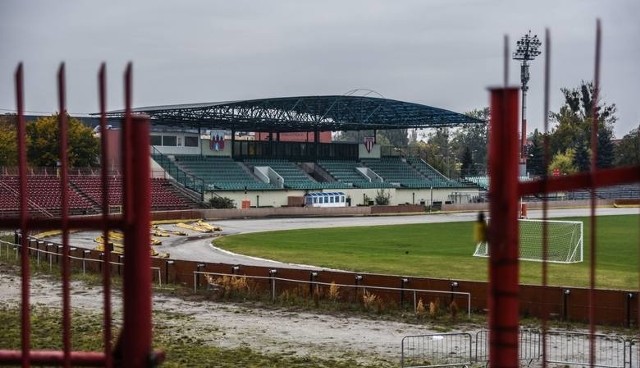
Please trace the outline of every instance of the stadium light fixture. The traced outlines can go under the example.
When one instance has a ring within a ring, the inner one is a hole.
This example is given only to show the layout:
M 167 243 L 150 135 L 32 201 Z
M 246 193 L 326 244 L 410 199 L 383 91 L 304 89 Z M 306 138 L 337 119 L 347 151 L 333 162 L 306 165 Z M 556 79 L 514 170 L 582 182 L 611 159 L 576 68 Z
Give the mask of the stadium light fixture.
M 512 59 L 521 61 L 521 79 L 522 101 L 521 120 L 522 118 L 520 153 L 520 175 L 525 177 L 526 173 L 526 132 L 526 96 L 528 89 L 528 83 L 530 78 L 529 69 L 529 62 L 533 60 L 541 54 L 540 48 L 542 44 L 536 35 L 531 35 L 531 30 L 516 42 L 516 51 L 513 52 Z

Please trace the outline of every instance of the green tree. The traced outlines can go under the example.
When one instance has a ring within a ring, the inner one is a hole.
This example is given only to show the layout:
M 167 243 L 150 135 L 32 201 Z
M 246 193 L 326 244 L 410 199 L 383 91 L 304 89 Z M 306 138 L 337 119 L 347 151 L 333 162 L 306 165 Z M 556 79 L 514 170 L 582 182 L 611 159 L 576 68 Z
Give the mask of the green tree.
M 530 174 L 539 176 L 545 174 L 546 170 L 544 162 L 544 135 L 540 133 L 536 128 L 531 137 L 532 143 L 528 150 L 527 170 Z
M 549 173 L 552 173 L 557 168 L 561 175 L 570 174 L 577 172 L 577 170 L 573 163 L 574 161 L 575 150 L 571 148 L 562 153 L 558 153 L 554 155 L 549 167 Z
M 474 164 L 470 148 L 467 146 L 464 150 L 460 160 L 461 162 L 461 177 L 475 176 L 477 175 L 477 171 Z
M 625 166 L 640 165 L 640 123 L 638 127 L 632 130 L 623 137 L 615 149 L 615 162 L 616 166 Z
M 30 140 L 30 143 L 27 150 L 27 156 L 30 163 L 35 166 L 56 166 L 59 160 L 59 152 L 60 142 L 59 138 L 58 115 L 53 115 L 39 118 L 34 122 L 27 124 L 27 134 Z M 98 159 L 100 151 L 99 141 L 93 134 L 92 129 L 84 125 L 79 119 L 68 117 L 68 155 L 69 165 L 73 167 L 80 167 L 97 166 L 99 163 Z
M 564 104 L 557 113 L 551 113 L 551 120 L 557 124 L 550 135 L 551 154 L 565 153 L 567 149 L 575 149 L 574 168 L 581 171 L 590 166 L 585 160 L 585 153 L 590 145 L 593 114 L 595 108 L 598 114 L 598 140 L 597 163 L 598 167 L 611 167 L 614 159 L 613 152 L 613 127 L 616 121 L 616 104 L 609 105 L 601 101 L 594 101 L 594 87 L 592 83 L 583 81 L 579 87 L 574 89 L 561 88 L 564 98 Z
M 590 151 L 587 146 L 586 142 L 585 140 L 575 143 L 575 152 L 573 160 L 574 167 L 576 168 L 578 172 L 584 172 L 590 170 Z
M 394 129 L 392 130 L 382 130 L 378 131 L 379 135 L 385 137 L 388 141 L 390 145 L 399 148 L 407 148 L 409 141 L 408 133 L 408 129 Z
M 597 140 L 598 138 L 597 156 L 596 160 L 596 164 L 598 168 L 608 168 L 613 167 L 615 157 L 614 150 L 613 138 L 613 134 L 612 130 L 606 127 L 601 127 L 599 130 Z
M 6 115 L 1 117 L 0 118 L 0 166 L 17 166 L 17 136 L 16 117 L 13 115 Z

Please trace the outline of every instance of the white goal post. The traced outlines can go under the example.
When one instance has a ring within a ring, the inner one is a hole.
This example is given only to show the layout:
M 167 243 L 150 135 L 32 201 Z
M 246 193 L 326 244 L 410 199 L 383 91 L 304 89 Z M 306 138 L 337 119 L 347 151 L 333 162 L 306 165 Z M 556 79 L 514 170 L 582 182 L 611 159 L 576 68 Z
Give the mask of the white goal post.
M 530 261 L 543 261 L 543 224 L 547 223 L 547 241 L 548 247 L 546 261 L 556 263 L 577 263 L 583 261 L 583 222 L 577 221 L 541 220 L 519 219 L 519 259 Z M 485 257 L 489 256 L 489 245 L 486 241 L 477 244 L 474 256 Z

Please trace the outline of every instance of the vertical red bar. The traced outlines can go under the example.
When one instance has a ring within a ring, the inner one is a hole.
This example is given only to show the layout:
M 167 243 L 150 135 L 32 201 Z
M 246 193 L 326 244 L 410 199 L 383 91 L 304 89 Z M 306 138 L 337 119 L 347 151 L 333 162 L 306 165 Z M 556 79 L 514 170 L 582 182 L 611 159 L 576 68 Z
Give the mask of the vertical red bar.
M 147 118 L 132 117 L 130 108 L 131 98 L 131 65 L 128 65 L 125 82 L 126 108 L 124 143 L 126 150 L 131 150 L 130 154 L 124 155 L 132 160 L 126 163 L 124 182 L 126 196 L 125 205 L 125 237 L 124 294 L 124 323 L 122 335 L 122 344 L 123 360 L 130 366 L 148 366 L 151 350 L 151 282 L 150 235 L 149 231 L 150 217 L 150 186 L 149 123 Z
M 26 125 L 24 115 L 23 64 L 19 63 L 15 76 L 16 98 L 17 111 L 18 155 L 19 184 L 20 196 L 20 220 L 21 242 L 21 298 L 22 302 L 21 309 L 21 335 L 22 367 L 29 367 L 30 337 L 30 267 L 28 255 L 28 239 L 29 230 L 28 207 L 27 198 L 28 194 L 26 144 Z
M 111 344 L 111 320 L 112 316 L 111 307 L 111 270 L 109 262 L 111 258 L 111 250 L 109 246 L 109 228 L 108 224 L 109 208 L 108 158 L 108 139 L 106 131 L 106 65 L 103 63 L 100 68 L 98 77 L 100 117 L 101 147 L 101 176 L 102 198 L 102 227 L 104 247 L 104 259 L 105 263 L 102 268 L 103 290 L 103 302 L 104 306 L 103 315 L 103 330 L 105 361 L 105 367 L 112 367 L 113 363 L 112 359 Z
M 490 344 L 489 361 L 491 367 L 518 367 L 519 304 L 518 297 L 519 290 L 518 279 L 518 247 L 518 176 L 519 150 L 518 127 L 518 88 L 497 88 L 491 90 L 491 108 L 489 160 L 491 186 L 489 195 L 490 203 L 489 244 L 490 248 L 489 269 L 490 288 L 488 305 L 489 311 Z
M 135 142 L 132 166 L 136 169 L 125 178 L 127 189 L 131 193 L 133 206 L 129 210 L 135 221 L 126 224 L 125 239 L 124 298 L 123 358 L 133 366 L 143 366 L 148 364 L 147 360 L 151 351 L 151 281 L 150 237 L 149 228 L 150 220 L 149 137 L 148 120 L 144 118 L 133 118 L 127 130 L 129 133 L 124 139 Z
M 70 277 L 69 252 L 69 240 L 68 217 L 69 213 L 68 172 L 68 156 L 67 151 L 68 141 L 67 137 L 68 129 L 68 123 L 66 107 L 65 84 L 65 64 L 61 63 L 58 73 L 58 88 L 59 110 L 58 118 L 59 126 L 59 166 L 58 164 L 61 196 L 61 213 L 62 241 L 63 245 L 62 250 L 62 287 L 63 291 L 62 302 L 62 331 L 63 353 L 63 363 L 64 367 L 70 367 L 71 363 L 70 359 L 71 345 L 70 296 L 69 281 Z
M 593 180 L 591 180 L 590 217 L 590 276 L 589 299 L 589 306 L 590 344 L 590 349 L 589 362 L 592 367 L 595 363 L 595 338 L 593 337 L 596 332 L 595 319 L 595 298 L 596 276 L 596 267 L 597 263 L 596 258 L 596 225 L 596 207 L 597 201 L 596 192 L 596 188 Z M 600 20 L 598 18 L 596 28 L 596 37 L 595 60 L 594 81 L 592 118 L 591 135 L 591 156 L 590 175 L 593 177 L 597 170 L 598 141 L 599 115 L 598 117 L 599 94 L 601 34 Z

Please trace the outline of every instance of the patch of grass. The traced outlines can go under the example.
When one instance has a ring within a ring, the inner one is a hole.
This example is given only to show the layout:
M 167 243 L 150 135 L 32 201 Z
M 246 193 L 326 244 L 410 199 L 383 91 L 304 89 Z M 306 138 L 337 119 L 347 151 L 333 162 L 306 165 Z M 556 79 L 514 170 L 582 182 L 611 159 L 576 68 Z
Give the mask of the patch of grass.
M 294 230 L 234 235 L 216 239 L 215 245 L 238 253 L 286 262 L 299 263 L 359 272 L 366 272 L 424 277 L 476 280 L 487 281 L 488 264 L 485 258 L 472 257 L 475 247 L 473 240 L 473 222 L 455 222 L 405 225 Z M 596 218 L 597 262 L 597 287 L 619 289 L 636 289 L 638 285 L 638 247 L 640 216 L 636 215 L 604 216 Z M 566 218 L 584 222 L 585 262 L 576 264 L 549 264 L 549 284 L 583 287 L 589 285 L 590 220 L 586 218 Z M 521 282 L 527 284 L 541 284 L 541 262 L 520 262 Z
M 282 367 L 303 368 L 314 367 L 321 368 L 330 367 L 345 368 L 349 367 L 376 368 L 394 367 L 396 362 L 379 362 L 371 365 L 361 364 L 350 357 L 342 357 L 338 359 L 329 359 L 312 356 L 297 356 L 285 351 L 278 354 L 261 354 L 247 347 L 228 349 L 205 343 L 201 335 L 193 334 L 189 336 L 181 333 L 179 327 L 173 328 L 165 325 L 162 318 L 155 318 L 154 348 L 165 351 L 167 358 L 162 367 L 235 367 L 242 366 L 259 368 Z M 62 343 L 60 311 L 44 306 L 33 306 L 31 311 L 32 333 L 32 349 L 61 349 Z M 103 351 L 101 316 L 91 312 L 75 310 L 72 319 L 72 350 L 93 351 Z M 1 305 L 0 310 L 0 323 L 3 327 L 3 331 L 0 335 L 0 346 L 4 349 L 20 349 L 20 307 Z M 114 330 L 113 337 L 117 336 L 118 331 Z

